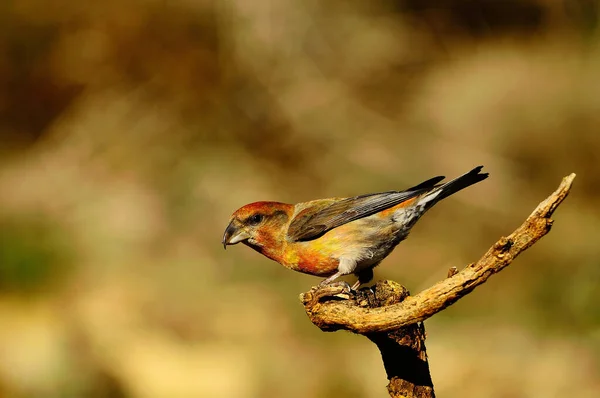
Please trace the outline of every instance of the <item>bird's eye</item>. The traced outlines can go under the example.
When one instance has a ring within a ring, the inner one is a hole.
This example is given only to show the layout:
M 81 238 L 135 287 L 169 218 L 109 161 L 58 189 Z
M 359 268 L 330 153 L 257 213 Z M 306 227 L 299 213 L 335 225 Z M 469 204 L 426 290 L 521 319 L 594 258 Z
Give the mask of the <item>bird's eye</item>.
M 258 225 L 263 219 L 263 215 L 259 214 L 255 214 L 250 217 L 249 218 L 247 222 L 251 225 Z

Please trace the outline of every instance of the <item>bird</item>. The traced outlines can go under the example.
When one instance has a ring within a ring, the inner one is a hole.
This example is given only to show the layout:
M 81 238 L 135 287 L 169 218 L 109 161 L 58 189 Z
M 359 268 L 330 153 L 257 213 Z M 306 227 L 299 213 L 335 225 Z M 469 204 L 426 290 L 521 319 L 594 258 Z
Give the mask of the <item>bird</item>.
M 233 213 L 223 235 L 222 243 L 224 247 L 241 243 L 292 270 L 316 276 L 325 277 L 318 286 L 327 286 L 343 275 L 354 274 L 358 279 L 351 289 L 354 290 L 373 279 L 373 269 L 394 250 L 399 243 L 407 238 L 412 228 L 422 215 L 443 199 L 487 178 L 490 174 L 481 172 L 483 166 L 479 166 L 453 180 L 443 183 L 444 176 L 434 177 L 406 190 L 366 194 L 352 197 L 319 199 L 295 204 L 267 201 L 254 202 L 241 207 Z

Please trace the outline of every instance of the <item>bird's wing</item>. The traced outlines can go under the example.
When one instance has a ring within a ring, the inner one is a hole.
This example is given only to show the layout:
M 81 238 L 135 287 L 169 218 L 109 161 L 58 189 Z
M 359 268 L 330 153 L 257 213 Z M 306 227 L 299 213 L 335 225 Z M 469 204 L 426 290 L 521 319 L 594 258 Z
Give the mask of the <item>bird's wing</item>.
M 306 241 L 318 238 L 330 230 L 350 222 L 379 212 L 427 192 L 433 188 L 446 177 L 438 176 L 404 191 L 392 191 L 380 193 L 363 195 L 349 198 L 334 200 L 328 199 L 311 202 L 294 217 L 288 229 L 288 240 L 293 241 Z

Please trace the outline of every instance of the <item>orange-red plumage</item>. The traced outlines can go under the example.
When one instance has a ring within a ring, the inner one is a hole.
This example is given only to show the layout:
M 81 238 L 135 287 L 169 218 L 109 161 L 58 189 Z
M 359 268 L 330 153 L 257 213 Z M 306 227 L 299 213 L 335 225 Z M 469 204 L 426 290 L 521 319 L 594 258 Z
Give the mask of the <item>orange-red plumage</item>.
M 353 273 L 359 277 L 359 281 L 355 286 L 372 278 L 372 269 L 391 252 L 398 243 L 407 237 L 411 228 L 422 214 L 442 199 L 486 178 L 488 173 L 480 173 L 482 165 L 445 184 L 438 184 L 445 177 L 435 177 L 405 191 L 392 191 L 349 198 L 334 198 L 315 200 L 294 205 L 276 202 L 257 202 L 246 205 L 234 212 L 223 238 L 223 245 L 243 243 L 271 259 L 293 270 L 313 275 L 329 277 L 321 283 L 328 283 L 340 276 Z

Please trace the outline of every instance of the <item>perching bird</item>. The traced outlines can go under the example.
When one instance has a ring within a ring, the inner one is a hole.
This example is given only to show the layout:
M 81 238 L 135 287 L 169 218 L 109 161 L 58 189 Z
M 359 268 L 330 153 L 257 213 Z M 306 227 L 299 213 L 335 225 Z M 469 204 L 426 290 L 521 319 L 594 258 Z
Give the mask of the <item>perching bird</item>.
M 488 178 L 488 173 L 481 173 L 482 165 L 461 176 L 444 184 L 438 184 L 446 177 L 440 176 L 432 178 L 416 186 L 403 191 L 392 191 L 345 198 L 319 199 L 294 205 L 276 202 L 257 202 L 246 205 L 234 212 L 222 240 L 224 247 L 242 242 L 258 252 L 290 269 L 311 275 L 328 277 L 319 285 L 328 284 L 343 275 L 354 274 L 359 278 L 352 289 L 373 279 L 373 268 L 389 255 L 398 244 L 407 237 L 412 227 L 424 213 L 439 201 L 467 187 Z

